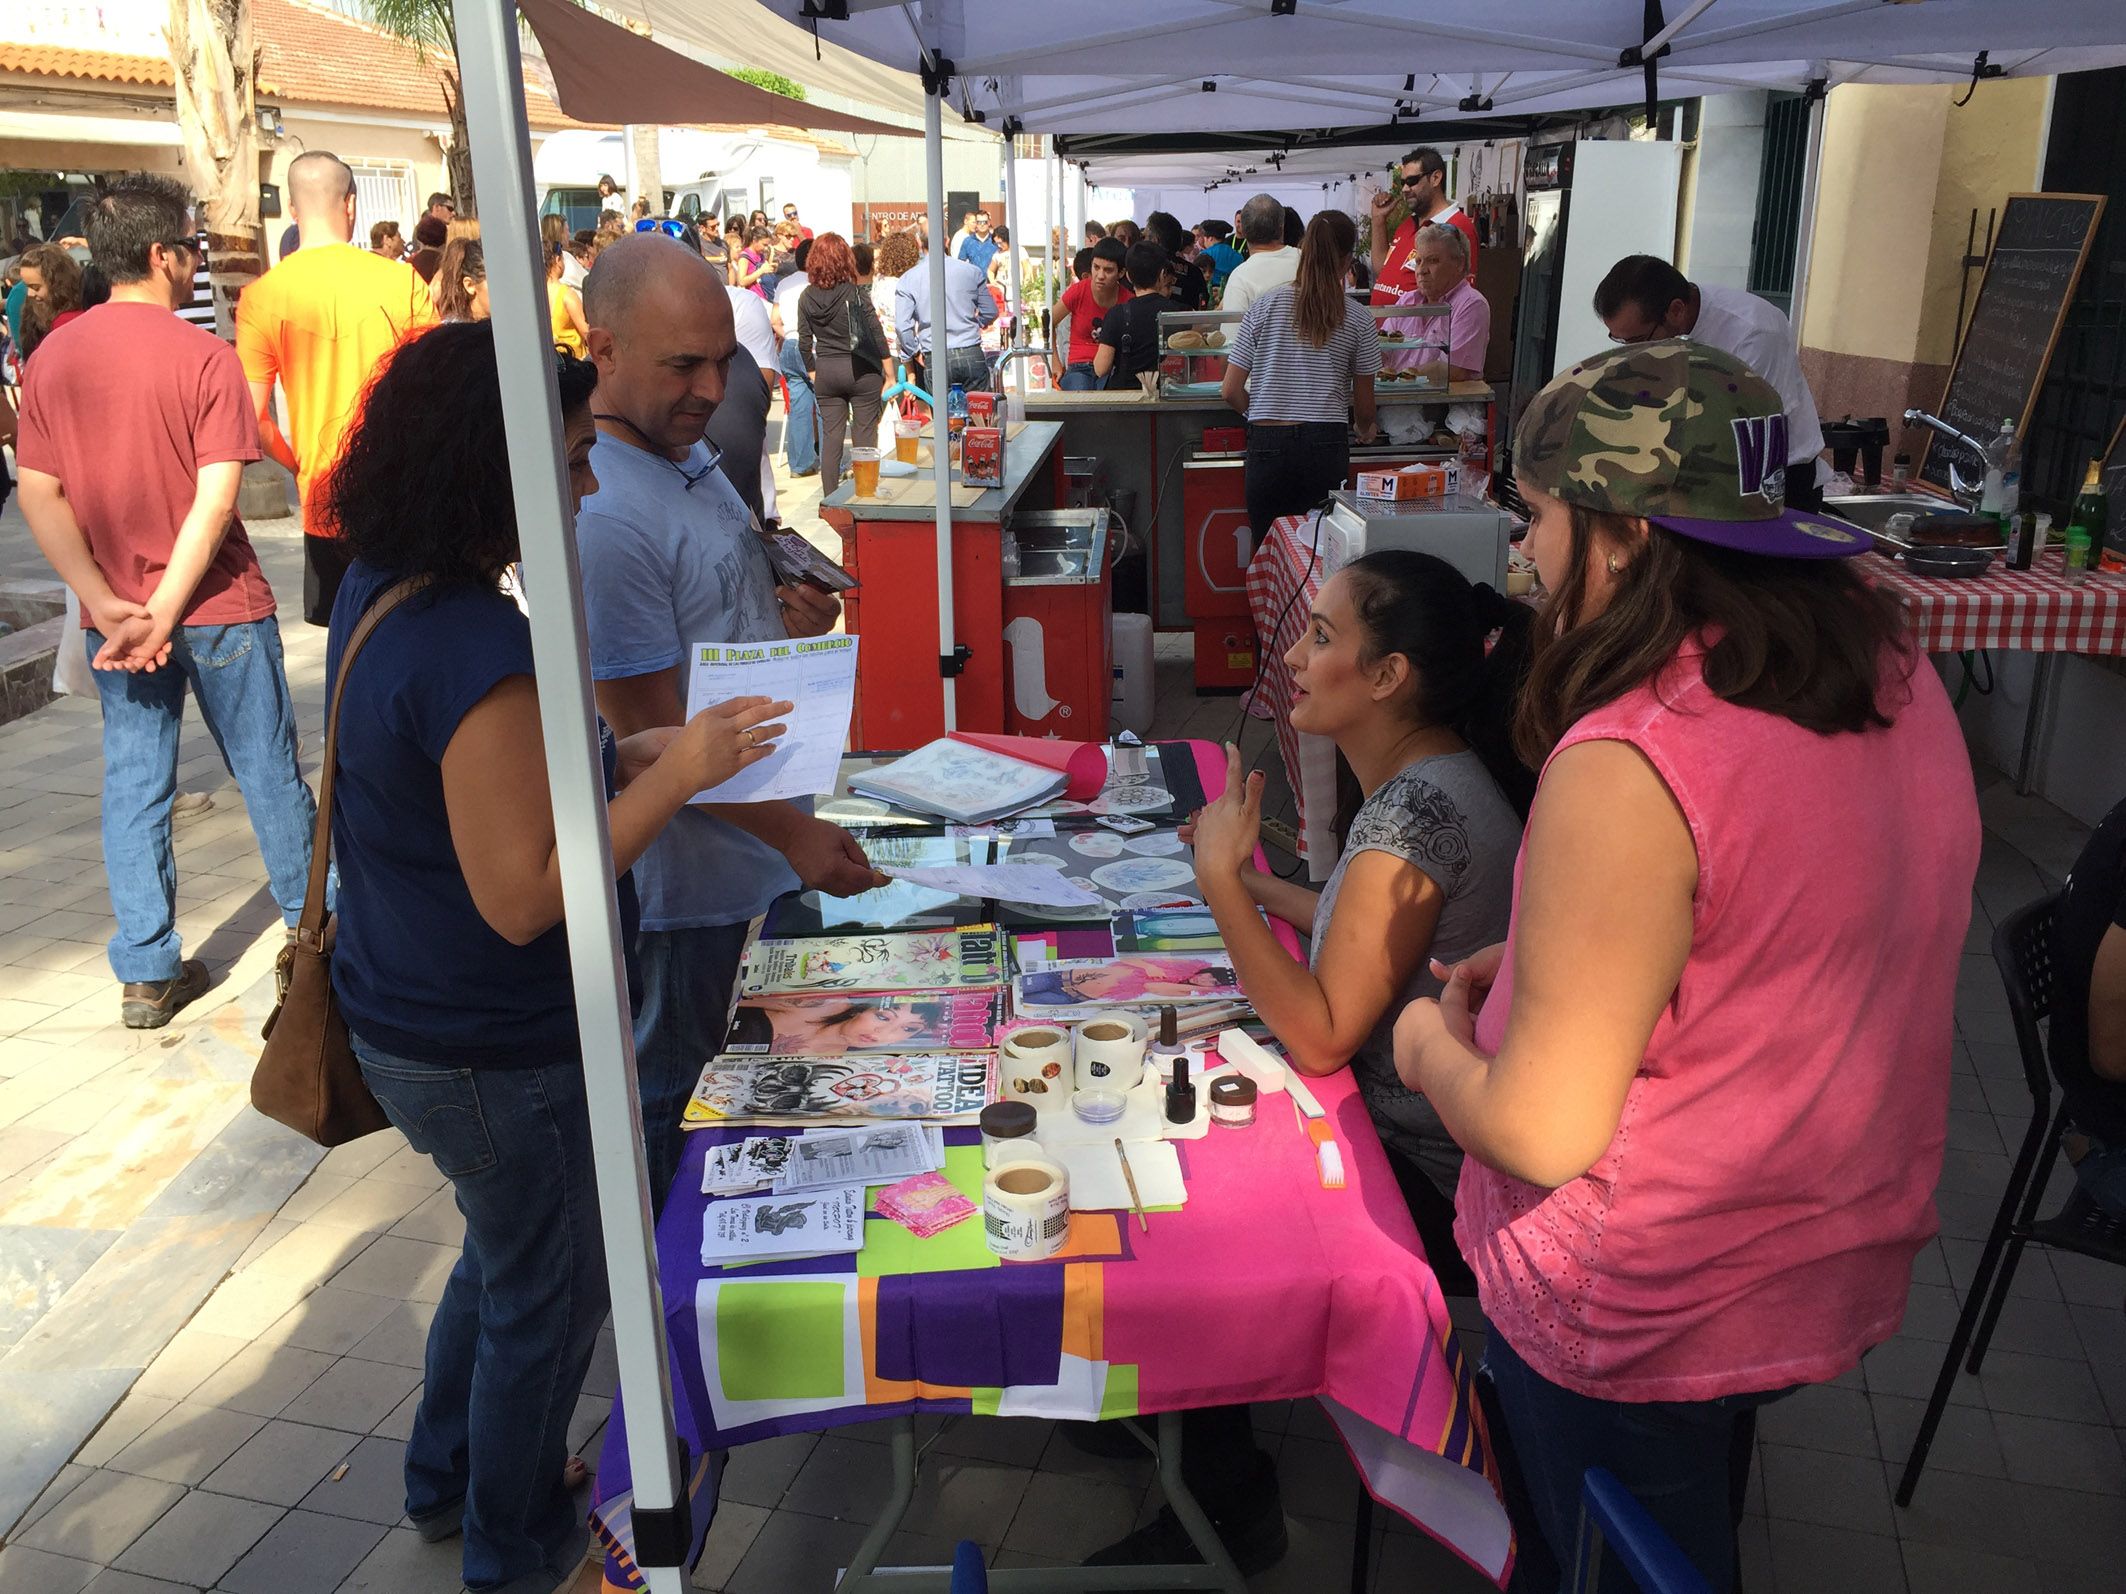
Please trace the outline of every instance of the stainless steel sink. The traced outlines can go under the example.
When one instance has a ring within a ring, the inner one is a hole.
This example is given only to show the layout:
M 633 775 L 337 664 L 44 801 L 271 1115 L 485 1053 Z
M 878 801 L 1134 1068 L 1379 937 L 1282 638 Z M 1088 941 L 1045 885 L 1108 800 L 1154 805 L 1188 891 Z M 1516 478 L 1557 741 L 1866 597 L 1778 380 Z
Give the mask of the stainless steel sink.
M 1902 513 L 1917 515 L 1961 512 L 1962 506 L 1951 499 L 1930 494 L 1888 492 L 1832 496 L 1824 499 L 1827 512 L 1872 532 L 1880 531 L 1892 516 Z

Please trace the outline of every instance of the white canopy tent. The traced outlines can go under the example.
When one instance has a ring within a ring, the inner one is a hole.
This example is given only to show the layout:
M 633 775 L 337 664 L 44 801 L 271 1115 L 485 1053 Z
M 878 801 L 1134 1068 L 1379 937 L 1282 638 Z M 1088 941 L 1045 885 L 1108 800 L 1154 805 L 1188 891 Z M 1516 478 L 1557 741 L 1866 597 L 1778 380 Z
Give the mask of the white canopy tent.
M 1537 113 L 1635 102 L 1645 96 L 1640 55 L 1651 45 L 1661 98 L 1692 98 L 1738 88 L 1798 87 L 1822 74 L 1831 82 L 1934 82 L 1970 76 L 1978 51 L 2006 75 L 2050 74 L 2118 63 L 2125 23 L 2117 0 L 1670 0 L 1675 19 L 1647 33 L 1644 0 L 1487 0 L 1477 27 L 1382 0 L 1172 0 L 1151 9 L 1134 0 L 1085 0 L 1052 9 L 951 0 L 760 0 L 768 9 L 873 62 L 915 71 L 928 50 L 948 61 L 960 85 L 953 98 L 994 122 L 1013 117 L 1028 131 L 1202 131 L 1361 126 L 1403 118 Z M 660 25 L 673 28 L 672 6 L 659 1 Z
M 984 115 L 995 131 L 1225 131 L 1297 126 L 1364 127 L 1390 122 L 1631 103 L 1647 91 L 1641 66 L 1624 52 L 1645 43 L 1642 0 L 1489 0 L 1481 29 L 1428 20 L 1377 0 L 1085 0 L 1059 8 L 934 0 L 761 0 L 779 18 L 815 29 L 839 89 L 872 104 L 896 83 L 858 68 L 920 74 L 930 151 L 930 235 L 941 239 L 943 110 Z M 482 210 L 517 523 L 522 546 L 627 1423 L 637 1563 L 658 1594 L 680 1594 L 686 1538 L 671 1510 L 682 1499 L 639 1112 L 577 558 L 569 523 L 514 10 L 510 0 L 462 0 L 456 9 L 458 55 Z M 2045 74 L 2126 62 L 2126 5 L 2119 0 L 1835 0 L 1689 0 L 1654 38 L 1660 98 L 1806 83 L 1941 81 L 1970 77 L 1979 51 L 2006 73 Z M 656 33 L 726 59 L 754 29 L 730 0 L 655 0 Z M 817 71 L 784 28 L 750 58 L 805 81 Z M 939 450 L 940 615 L 950 616 L 948 464 Z M 943 257 L 932 255 L 933 326 L 943 326 Z M 609 9 L 643 16 L 645 0 L 623 0 Z

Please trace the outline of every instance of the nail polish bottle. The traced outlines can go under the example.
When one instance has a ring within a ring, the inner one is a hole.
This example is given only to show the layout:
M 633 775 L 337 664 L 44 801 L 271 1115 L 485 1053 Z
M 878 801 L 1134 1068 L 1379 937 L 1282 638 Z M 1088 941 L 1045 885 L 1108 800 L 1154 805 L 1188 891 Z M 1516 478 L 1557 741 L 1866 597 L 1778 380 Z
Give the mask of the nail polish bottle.
M 1169 1123 L 1179 1125 L 1192 1123 L 1197 1113 L 1197 1090 L 1189 1075 L 1189 1060 L 1185 1052 L 1173 1058 L 1173 1069 L 1165 1100 L 1165 1116 Z

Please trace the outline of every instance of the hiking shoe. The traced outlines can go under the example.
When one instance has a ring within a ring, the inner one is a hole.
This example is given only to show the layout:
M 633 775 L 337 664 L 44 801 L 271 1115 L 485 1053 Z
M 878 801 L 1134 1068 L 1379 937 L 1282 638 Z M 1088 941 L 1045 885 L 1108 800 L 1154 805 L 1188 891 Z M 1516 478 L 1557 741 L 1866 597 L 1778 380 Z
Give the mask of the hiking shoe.
M 151 1029 L 166 1026 L 178 1010 L 207 992 L 210 981 L 208 969 L 201 960 L 184 960 L 178 976 L 162 981 L 126 983 L 121 989 L 122 1023 L 129 1029 Z

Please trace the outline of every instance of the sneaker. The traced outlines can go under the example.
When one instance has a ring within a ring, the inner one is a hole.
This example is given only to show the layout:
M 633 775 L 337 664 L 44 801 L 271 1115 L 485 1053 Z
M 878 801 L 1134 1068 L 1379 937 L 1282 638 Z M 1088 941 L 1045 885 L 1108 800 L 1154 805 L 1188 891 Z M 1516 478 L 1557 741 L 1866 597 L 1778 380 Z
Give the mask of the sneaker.
M 184 960 L 179 975 L 165 981 L 131 982 L 123 985 L 121 995 L 122 1018 L 125 1028 L 150 1029 L 166 1026 L 178 1010 L 207 992 L 211 980 L 204 961 Z
M 180 824 L 199 817 L 212 810 L 214 803 L 212 795 L 202 792 L 181 792 L 173 799 L 171 811 L 173 824 Z

